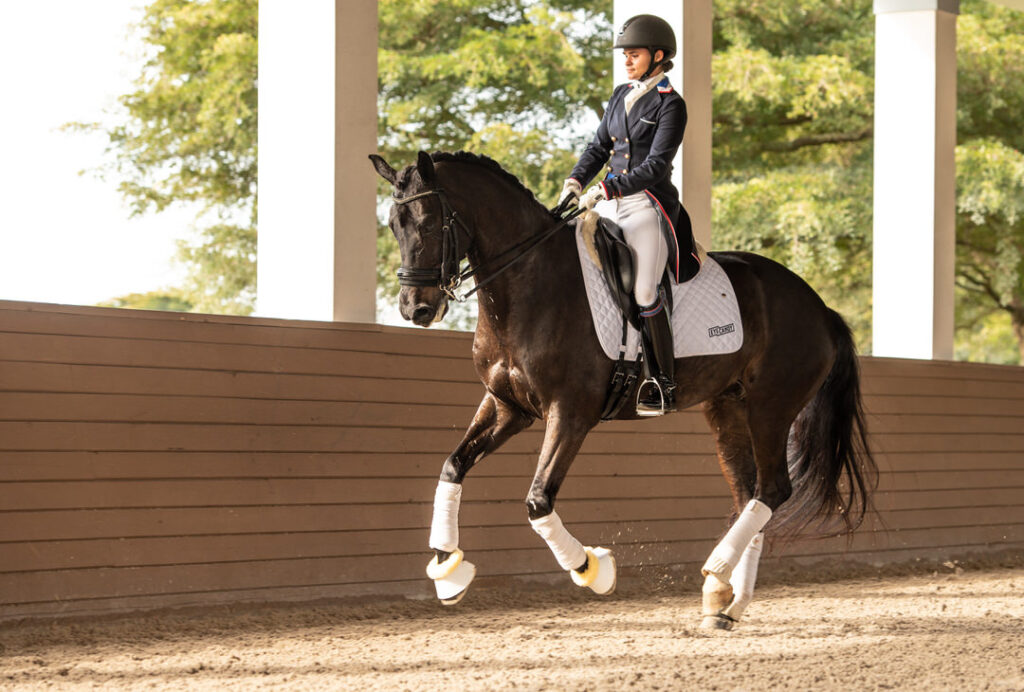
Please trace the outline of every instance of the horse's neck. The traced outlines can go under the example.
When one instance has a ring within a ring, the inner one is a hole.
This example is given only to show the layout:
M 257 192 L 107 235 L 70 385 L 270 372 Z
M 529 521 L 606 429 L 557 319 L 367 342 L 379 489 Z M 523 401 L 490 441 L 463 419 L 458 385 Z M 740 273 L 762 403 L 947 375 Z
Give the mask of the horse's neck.
M 479 222 L 470 261 L 478 269 L 477 282 L 488 282 L 478 291 L 479 321 L 498 332 L 517 328 L 527 321 L 538 323 L 546 315 L 557 314 L 559 305 L 564 305 L 571 293 L 572 262 L 578 261 L 570 230 L 563 227 L 534 247 L 530 241 L 559 223 L 541 210 L 536 214 L 530 212 L 503 216 L 500 210 L 495 210 L 489 222 Z M 523 256 L 506 268 L 501 269 L 519 254 L 507 250 L 521 243 Z M 527 333 L 537 335 L 537 330 L 528 330 L 520 337 L 527 338 Z

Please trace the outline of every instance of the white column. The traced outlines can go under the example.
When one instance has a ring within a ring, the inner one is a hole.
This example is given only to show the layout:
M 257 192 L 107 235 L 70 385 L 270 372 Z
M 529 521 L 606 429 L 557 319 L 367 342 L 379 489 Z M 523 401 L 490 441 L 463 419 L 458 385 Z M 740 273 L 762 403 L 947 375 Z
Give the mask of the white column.
M 712 0 L 614 0 L 614 25 L 616 34 L 627 19 L 638 14 L 654 14 L 664 19 L 673 27 L 678 45 L 673 69 L 668 73 L 672 84 L 682 93 L 687 105 L 688 121 L 682 147 L 674 162 L 673 182 L 681 192 L 684 204 L 691 218 L 696 239 L 707 248 L 711 248 L 711 208 L 712 132 L 711 125 L 712 103 L 711 80 L 712 30 Z M 614 84 L 626 82 L 625 69 L 620 55 L 617 51 L 614 60 Z
M 259 10 L 259 196 L 257 310 L 258 315 L 303 319 L 367 322 L 375 321 L 375 174 L 366 157 L 376 150 L 377 1 L 373 0 L 337 0 L 330 2 L 296 3 L 285 0 L 261 0 Z
M 959 7 L 958 0 L 875 0 L 876 25 L 873 274 L 873 355 L 886 357 L 952 359 L 953 339 L 955 223 L 956 70 L 956 17 Z

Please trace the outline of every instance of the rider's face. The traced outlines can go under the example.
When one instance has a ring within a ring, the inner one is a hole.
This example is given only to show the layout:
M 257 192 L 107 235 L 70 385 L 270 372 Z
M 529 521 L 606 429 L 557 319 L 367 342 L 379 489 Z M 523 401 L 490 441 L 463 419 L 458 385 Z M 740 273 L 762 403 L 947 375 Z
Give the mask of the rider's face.
M 651 55 L 650 51 L 644 48 L 628 48 L 623 51 L 627 78 L 631 80 L 639 79 L 649 68 L 651 61 Z M 659 49 L 658 53 L 662 53 Z

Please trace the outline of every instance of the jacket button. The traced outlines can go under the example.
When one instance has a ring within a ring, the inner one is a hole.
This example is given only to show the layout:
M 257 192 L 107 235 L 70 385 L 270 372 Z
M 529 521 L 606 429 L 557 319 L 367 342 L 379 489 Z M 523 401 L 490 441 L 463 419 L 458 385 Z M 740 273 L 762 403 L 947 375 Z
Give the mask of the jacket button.
M 615 136 L 612 136 L 610 140 L 614 142 L 618 140 L 617 139 Z
M 628 159 L 630 158 L 630 154 L 626 153 L 625 155 L 624 153 L 624 158 Z
M 627 138 L 623 141 L 625 141 L 625 143 L 629 143 L 631 141 Z
M 624 174 L 628 173 L 627 169 L 622 169 L 622 173 Z

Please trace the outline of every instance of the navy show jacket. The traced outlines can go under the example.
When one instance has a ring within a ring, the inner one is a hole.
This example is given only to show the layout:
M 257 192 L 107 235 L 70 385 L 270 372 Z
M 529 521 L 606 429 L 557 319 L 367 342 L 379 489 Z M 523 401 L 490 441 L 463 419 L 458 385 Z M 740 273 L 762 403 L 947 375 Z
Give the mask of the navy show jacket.
M 614 90 L 596 134 L 579 159 L 570 176 L 584 185 L 605 167 L 606 174 L 600 182 L 609 199 L 646 191 L 657 203 L 671 227 L 676 246 L 669 253 L 673 265 L 678 265 L 679 253 L 690 254 L 693 242 L 689 218 L 680 202 L 678 191 L 671 181 L 674 158 L 682 142 L 687 118 L 685 101 L 671 86 L 667 77 L 635 103 L 627 116 L 624 101 L 631 88 L 629 83 L 618 86 Z

